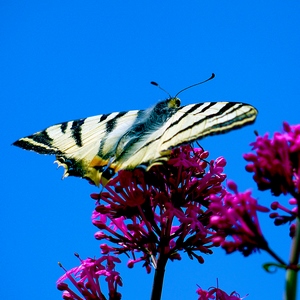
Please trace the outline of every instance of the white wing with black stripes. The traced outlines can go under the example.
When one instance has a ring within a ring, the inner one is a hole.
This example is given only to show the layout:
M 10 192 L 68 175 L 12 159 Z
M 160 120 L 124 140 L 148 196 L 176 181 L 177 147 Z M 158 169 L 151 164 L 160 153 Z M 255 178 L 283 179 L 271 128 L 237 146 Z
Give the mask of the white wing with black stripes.
M 56 162 L 65 168 L 64 177 L 69 176 L 83 177 L 93 181 L 96 185 L 103 184 L 121 169 L 132 169 L 142 164 L 150 166 L 158 161 L 167 159 L 168 150 L 182 144 L 198 140 L 208 135 L 223 133 L 254 122 L 258 111 L 253 106 L 242 103 L 220 102 L 209 102 L 189 105 L 180 107 L 180 100 L 176 98 L 169 98 L 146 110 L 139 110 L 95 116 L 55 125 L 29 136 L 20 139 L 13 144 L 27 150 L 31 150 L 43 154 L 51 154 L 56 155 Z

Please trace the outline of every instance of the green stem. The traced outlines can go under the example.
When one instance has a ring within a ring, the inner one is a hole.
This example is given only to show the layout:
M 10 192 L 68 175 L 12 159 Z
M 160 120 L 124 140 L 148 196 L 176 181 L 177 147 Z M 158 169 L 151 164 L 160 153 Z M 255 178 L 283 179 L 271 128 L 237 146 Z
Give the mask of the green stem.
M 286 287 L 284 297 L 285 300 L 296 300 L 297 284 L 297 275 L 298 271 L 297 266 L 299 261 L 300 247 L 300 220 L 298 216 L 296 219 L 296 232 L 292 242 L 290 257 L 289 266 L 292 268 L 287 269 L 286 274 Z

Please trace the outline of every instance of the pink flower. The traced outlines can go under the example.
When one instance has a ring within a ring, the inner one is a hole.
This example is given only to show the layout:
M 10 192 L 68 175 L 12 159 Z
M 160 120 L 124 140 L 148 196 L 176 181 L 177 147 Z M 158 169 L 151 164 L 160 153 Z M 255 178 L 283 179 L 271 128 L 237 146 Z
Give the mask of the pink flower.
M 270 189 L 273 194 L 277 196 L 281 194 L 293 193 L 299 193 L 300 189 L 300 125 L 291 126 L 287 123 L 282 124 L 285 132 L 281 133 L 276 132 L 271 140 L 266 133 L 263 137 L 258 136 L 255 142 L 251 144 L 255 153 L 249 153 L 244 155 L 244 158 L 250 163 L 246 166 L 246 170 L 255 173 L 253 177 L 257 184 L 260 190 L 265 190 Z
M 246 294 L 246 296 L 241 298 L 239 294 L 235 292 L 233 292 L 229 295 L 225 292 L 222 290 L 218 288 L 210 288 L 209 291 L 204 290 L 199 287 L 196 292 L 199 295 L 198 300 L 208 300 L 212 299 L 221 300 L 241 300 L 248 296 Z
M 297 201 L 295 198 L 293 198 L 289 200 L 289 204 L 293 206 L 293 208 L 291 209 L 286 207 L 280 203 L 276 201 L 274 201 L 271 205 L 271 209 L 275 211 L 281 211 L 286 214 L 283 215 L 278 212 L 274 212 L 270 213 L 270 218 L 274 219 L 274 223 L 276 226 L 283 225 L 287 223 L 291 223 L 290 228 L 290 237 L 294 237 L 295 233 L 295 228 L 296 224 L 291 222 L 295 221 L 296 218 L 299 212 L 298 210 Z
M 57 288 L 63 292 L 63 299 L 79 300 L 80 299 L 108 299 L 104 295 L 100 285 L 100 280 L 101 276 L 104 277 L 108 285 L 109 299 L 113 300 L 117 300 L 121 299 L 121 294 L 117 292 L 117 285 L 122 286 L 122 282 L 118 272 L 115 271 L 115 264 L 120 262 L 119 258 L 111 256 L 102 256 L 100 259 L 94 259 L 88 258 L 84 260 L 80 259 L 81 263 L 80 266 L 71 269 L 58 279 L 57 284 Z M 75 286 L 75 291 L 71 289 L 67 283 L 64 282 L 68 280 Z M 78 258 L 80 257 L 76 254 Z M 61 264 L 59 265 L 63 268 Z
M 246 256 L 250 255 L 250 254 L 258 249 L 268 249 L 268 245 L 262 234 L 257 215 L 257 212 L 268 212 L 269 209 L 258 204 L 256 199 L 251 196 L 251 192 L 247 191 L 243 193 L 238 192 L 236 184 L 232 181 L 228 181 L 228 187 L 234 192 L 232 193 L 226 192 L 225 196 L 219 197 L 213 194 L 211 197 L 212 202 L 209 208 L 211 209 L 212 215 L 210 221 L 211 226 L 217 230 L 213 234 L 213 241 L 223 247 L 227 253 L 231 253 L 235 251 L 240 251 Z
M 300 194 L 300 125 L 296 125 L 292 126 L 285 122 L 283 125 L 283 133 L 276 132 L 272 138 L 269 138 L 267 133 L 264 137 L 258 136 L 255 142 L 251 144 L 255 153 L 244 154 L 244 158 L 250 163 L 246 166 L 246 170 L 255 173 L 253 177 L 257 184 L 260 190 L 265 190 L 270 189 L 275 196 L 290 194 L 293 197 L 289 203 L 295 207 L 292 209 L 288 208 L 277 202 L 273 202 L 270 207 L 274 210 L 280 210 L 287 214 L 283 215 L 273 211 L 269 216 L 274 219 L 275 226 L 293 222 L 299 214 Z M 295 230 L 295 223 L 290 225 L 290 236 L 294 238 Z

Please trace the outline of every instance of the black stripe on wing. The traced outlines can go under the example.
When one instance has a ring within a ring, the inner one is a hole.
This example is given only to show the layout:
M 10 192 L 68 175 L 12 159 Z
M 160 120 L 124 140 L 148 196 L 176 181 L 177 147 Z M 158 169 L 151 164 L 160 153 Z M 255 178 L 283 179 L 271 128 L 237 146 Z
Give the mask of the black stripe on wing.
M 112 132 L 115 128 L 119 118 L 120 118 L 126 114 L 128 112 L 119 112 L 114 118 L 108 121 L 107 120 L 106 127 L 106 133 L 108 133 Z
M 64 153 L 54 147 L 53 149 L 51 145 L 47 146 L 47 145 L 40 142 L 37 144 L 33 143 L 32 140 L 29 139 L 30 137 L 26 138 L 23 138 L 13 143 L 13 145 L 21 148 L 27 150 L 34 151 L 41 154 L 53 155 L 53 154 L 57 155 L 61 155 Z
M 61 131 L 63 134 L 66 133 L 67 125 L 68 127 L 68 122 L 64 122 L 60 124 L 62 125 L 60 127 Z
M 57 149 L 52 147 L 53 139 L 48 135 L 47 130 L 48 129 L 46 129 L 42 131 L 24 138 L 22 138 L 13 143 L 14 146 L 17 146 L 26 150 L 30 150 L 33 151 L 43 154 L 61 154 L 62 152 Z
M 111 114 L 103 114 L 103 116 L 102 114 L 98 123 L 100 123 L 107 119 L 107 117 Z
M 82 147 L 83 146 L 82 141 L 82 133 L 81 135 L 82 127 L 83 123 L 84 125 L 85 119 L 80 119 L 78 120 L 73 121 L 71 128 L 71 132 L 72 138 L 73 138 L 75 142 L 78 147 Z
M 38 143 L 41 143 L 45 145 L 50 146 L 52 145 L 53 139 L 48 135 L 47 130 L 44 130 L 40 132 L 30 136 L 27 137 Z
M 109 139 L 109 135 L 110 133 L 114 134 L 114 130 L 120 128 L 117 126 L 120 126 L 119 121 L 122 125 L 122 120 L 121 118 L 128 113 L 130 113 L 125 111 L 126 112 L 120 112 L 112 119 L 106 122 L 106 131 L 107 135 L 100 141 L 100 144 L 98 152 L 98 156 L 105 160 L 109 159 L 115 156 L 116 149 L 118 145 L 119 140 L 118 140 L 114 146 L 109 149 L 109 151 L 103 151 L 106 146 L 107 140 Z M 120 130 L 120 134 L 119 139 L 128 132 L 126 131 L 125 130 L 122 134 Z M 137 114 L 138 116 L 142 113 L 141 109 Z M 135 117 L 136 121 L 137 117 Z
M 183 119 L 189 114 L 192 113 L 199 108 L 205 104 L 202 103 L 198 103 L 200 104 L 195 104 L 187 111 L 183 113 L 182 113 L 181 117 L 177 119 L 177 120 L 173 122 L 169 128 L 170 128 L 177 125 Z M 204 112 L 208 109 L 212 107 L 214 104 L 215 103 L 210 103 L 210 104 L 204 107 L 199 112 L 199 113 L 203 113 Z M 180 109 L 184 108 L 184 106 L 179 108 L 178 107 L 178 111 L 180 111 Z

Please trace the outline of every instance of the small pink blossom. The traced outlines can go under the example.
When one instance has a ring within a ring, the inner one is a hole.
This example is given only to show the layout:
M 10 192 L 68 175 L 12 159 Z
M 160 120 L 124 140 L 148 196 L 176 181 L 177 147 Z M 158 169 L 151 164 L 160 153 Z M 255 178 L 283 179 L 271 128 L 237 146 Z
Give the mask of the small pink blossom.
M 273 212 L 269 215 L 271 219 L 274 219 L 274 224 L 277 226 L 283 225 L 289 223 L 290 225 L 290 237 L 294 237 L 296 224 L 291 222 L 295 221 L 299 212 L 298 210 L 297 201 L 295 198 L 291 198 L 288 203 L 294 207 L 290 208 L 289 208 L 283 205 L 279 202 L 275 201 L 271 203 L 271 209 L 277 212 Z
M 196 292 L 199 295 L 198 300 L 208 300 L 212 299 L 221 300 L 242 300 L 246 298 L 247 296 L 241 298 L 239 294 L 235 292 L 233 292 L 229 295 L 224 291 L 218 288 L 211 288 L 207 291 L 202 289 L 199 287 Z
M 88 299 L 108 299 L 104 295 L 100 283 L 100 278 L 104 277 L 106 282 L 107 282 L 109 294 L 109 299 L 113 300 L 117 300 L 121 299 L 121 294 L 117 290 L 117 286 L 122 286 L 122 282 L 118 272 L 115 271 L 115 263 L 120 263 L 120 259 L 112 256 L 102 256 L 100 259 L 94 259 L 88 258 L 84 260 L 80 259 L 81 263 L 80 266 L 71 269 L 58 279 L 57 284 L 57 288 L 63 292 L 63 299 L 77 300 Z M 71 289 L 65 281 L 70 281 L 75 288 L 75 290 Z M 80 257 L 76 254 L 78 258 Z M 63 268 L 61 264 L 59 265 Z

